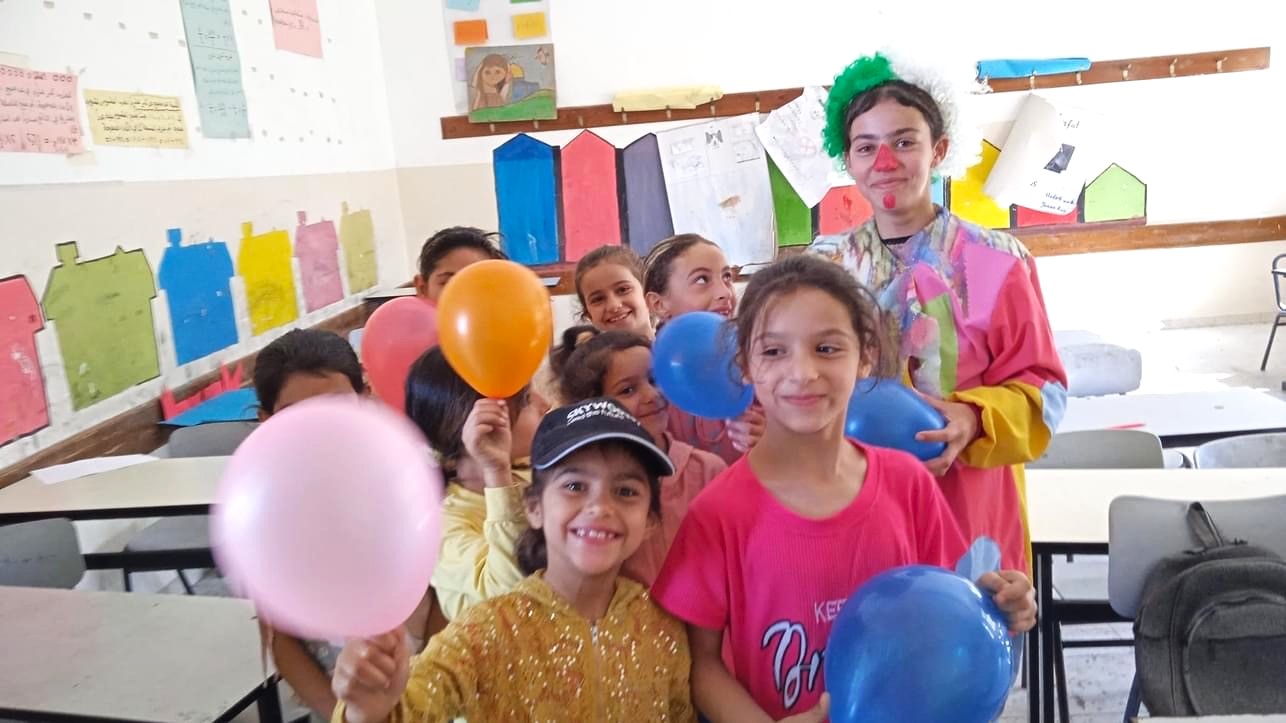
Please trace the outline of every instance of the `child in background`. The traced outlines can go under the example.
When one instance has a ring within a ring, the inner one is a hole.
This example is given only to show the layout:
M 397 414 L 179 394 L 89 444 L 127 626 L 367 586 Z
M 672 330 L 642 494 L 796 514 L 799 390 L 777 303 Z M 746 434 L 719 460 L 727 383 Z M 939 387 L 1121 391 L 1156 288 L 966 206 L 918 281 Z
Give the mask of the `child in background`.
M 424 243 L 420 252 L 418 263 L 418 273 L 414 280 L 416 295 L 436 303 L 447 282 L 463 268 L 480 261 L 509 258 L 498 246 L 499 234 L 471 227 L 450 227 L 437 232 Z
M 421 356 L 408 372 L 405 411 L 425 435 L 439 459 L 447 484 L 443 505 L 441 552 L 431 580 L 446 619 L 455 620 L 467 607 L 508 591 L 523 578 L 514 558 L 518 538 L 527 528 L 522 502 L 523 491 L 529 481 L 530 469 L 527 463 L 534 429 L 548 408 L 543 399 L 525 389 L 507 400 L 484 399 L 451 368 L 439 347 L 434 347 Z
M 688 624 L 693 661 L 693 696 L 698 707 L 711 721 L 820 721 L 827 715 L 822 661 L 836 611 L 871 576 L 901 565 L 926 564 L 952 568 L 967 547 L 936 481 L 916 458 L 900 451 L 866 446 L 843 437 L 847 407 L 856 382 L 871 373 L 881 355 L 875 302 L 841 267 L 814 256 L 795 256 L 758 271 L 748 285 L 737 324 L 739 362 L 763 406 L 768 426 L 759 444 L 712 483 L 690 508 L 652 592 L 660 605 Z M 985 574 L 978 582 L 1008 615 L 1011 631 L 1025 631 L 1035 624 L 1035 604 L 1031 582 L 1020 570 Z M 720 654 L 728 635 L 729 665 Z
M 644 294 L 643 269 L 642 262 L 634 251 L 625 246 L 601 246 L 588 253 L 578 262 L 574 277 L 576 293 L 582 309 L 580 317 L 602 331 L 618 330 L 634 332 L 648 339 L 653 337 L 652 317 Z
M 678 315 L 693 311 L 710 311 L 731 319 L 737 301 L 732 269 L 719 246 L 698 234 L 680 234 L 659 242 L 648 255 L 644 263 L 644 287 L 648 304 L 659 325 Z M 756 404 L 736 420 L 707 420 L 687 413 L 671 406 L 668 428 L 674 437 L 700 449 L 714 453 L 730 464 L 752 447 L 763 431 L 763 415 Z
M 352 346 L 339 336 L 326 331 L 301 329 L 288 332 L 265 347 L 257 356 L 252 382 L 260 403 L 259 416 L 260 422 L 294 404 L 316 396 L 365 394 L 365 388 L 361 367 Z M 310 709 L 315 720 L 328 720 L 337 702 L 330 685 L 330 675 L 340 648 L 326 641 L 305 641 L 272 629 L 261 622 L 261 632 L 279 673 L 302 703 Z M 427 638 L 445 626 L 430 588 L 406 625 L 408 643 L 412 649 L 419 650 Z
M 619 575 L 622 564 L 637 550 L 660 514 L 659 478 L 675 470 L 631 415 L 610 399 L 596 399 L 556 410 L 542 420 L 533 444 L 534 479 L 525 496 L 529 527 L 520 546 L 520 562 L 529 576 L 510 593 L 476 605 L 434 638 L 413 662 L 399 632 L 349 643 L 339 657 L 333 687 L 342 702 L 333 719 L 340 722 L 439 721 L 461 716 L 470 721 L 694 721 L 689 682 L 689 655 L 683 626 L 654 605 L 642 586 Z
M 660 480 L 661 514 L 659 528 L 652 530 L 646 542 L 625 563 L 622 574 L 649 586 L 658 573 L 690 503 L 705 486 L 728 465 L 717 456 L 675 439 L 666 431 L 669 404 L 653 383 L 651 368 L 651 344 L 645 337 L 626 331 L 608 331 L 599 333 L 570 348 L 563 347 L 563 358 L 556 360 L 555 366 L 560 372 L 560 395 L 568 404 L 603 396 L 613 398 L 635 417 L 663 451 L 667 453 L 676 471 Z
M 552 403 L 566 404 L 579 400 L 562 398 L 557 371 L 553 368 L 556 356 L 569 354 L 577 338 L 601 330 L 615 330 L 632 331 L 648 339 L 653 337 L 652 321 L 643 292 L 642 262 L 630 248 L 621 246 L 600 246 L 582 257 L 575 270 L 574 285 L 581 308 L 580 317 L 586 324 L 567 329 L 563 335 L 563 344 L 551 350 L 550 356 L 538 371 L 532 383 Z

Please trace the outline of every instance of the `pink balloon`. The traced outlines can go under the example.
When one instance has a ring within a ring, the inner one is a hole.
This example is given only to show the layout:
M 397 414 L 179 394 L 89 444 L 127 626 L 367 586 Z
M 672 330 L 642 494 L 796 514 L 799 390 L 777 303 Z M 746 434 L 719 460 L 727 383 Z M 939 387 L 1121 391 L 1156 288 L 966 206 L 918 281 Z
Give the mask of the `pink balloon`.
M 373 636 L 398 628 L 412 613 L 427 590 L 439 549 L 442 477 L 419 430 L 404 417 L 375 402 L 359 398 L 318 397 L 291 406 L 271 417 L 243 442 L 231 458 L 221 480 L 212 513 L 211 532 L 216 560 L 230 582 L 246 594 L 273 626 L 300 637 L 330 639 Z
M 361 348 L 362 360 L 375 395 L 399 411 L 404 411 L 405 397 L 405 382 L 411 366 L 425 351 L 438 344 L 436 309 L 432 303 L 417 297 L 401 297 L 383 304 L 372 313 L 363 330 Z

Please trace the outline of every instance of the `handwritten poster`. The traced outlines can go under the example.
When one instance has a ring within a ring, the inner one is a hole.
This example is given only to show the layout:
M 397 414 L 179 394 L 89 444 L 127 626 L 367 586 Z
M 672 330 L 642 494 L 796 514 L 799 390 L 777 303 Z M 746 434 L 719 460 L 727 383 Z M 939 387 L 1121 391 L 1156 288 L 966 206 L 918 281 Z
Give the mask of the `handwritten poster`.
M 242 223 L 243 235 L 237 257 L 237 268 L 244 281 L 247 304 L 253 334 L 258 335 L 296 320 L 299 315 L 291 258 L 292 254 L 289 234 L 284 230 L 275 230 L 256 235 L 250 222 Z
M 822 149 L 822 139 L 826 121 L 825 112 L 826 90 L 818 86 L 805 87 L 800 97 L 771 112 L 763 123 L 756 128 L 760 141 L 785 178 L 807 207 L 816 206 L 833 186 L 845 185 L 847 178 L 836 170 L 834 162 Z
M 201 132 L 207 138 L 250 138 L 246 98 L 242 82 L 241 68 L 228 0 L 179 0 L 183 19 L 201 122 Z
M 74 75 L 26 69 L 0 64 L 0 152 L 77 153 L 83 151 L 82 129 L 77 108 L 78 77 Z
M 0 280 L 0 407 L 6 411 L 0 418 L 0 445 L 36 431 L 48 425 L 49 420 L 45 392 L 45 384 L 37 351 L 35 335 L 44 328 L 44 319 L 27 277 L 15 276 Z
M 316 0 L 270 0 L 270 5 L 275 44 L 278 49 L 318 58 L 322 58 L 322 47 L 319 17 Z
M 164 96 L 85 89 L 85 98 L 91 131 L 95 142 L 100 145 L 111 145 L 175 149 L 188 147 L 186 127 L 179 98 L 174 96 Z
M 378 279 L 378 268 L 375 250 L 375 231 L 370 210 L 366 209 L 350 212 L 348 204 L 344 202 L 341 206 L 342 210 L 339 228 L 339 241 L 344 257 L 349 294 L 374 287 Z
M 765 152 L 755 131 L 760 114 L 751 113 L 656 133 L 674 228 L 700 234 L 720 245 L 733 265 L 771 261 L 776 251 L 773 200 Z
M 297 213 L 298 224 L 296 232 L 295 252 L 298 259 L 306 311 L 312 312 L 341 300 L 344 296 L 339 261 L 339 243 L 334 222 L 326 220 L 309 224 L 305 212 L 301 211 Z

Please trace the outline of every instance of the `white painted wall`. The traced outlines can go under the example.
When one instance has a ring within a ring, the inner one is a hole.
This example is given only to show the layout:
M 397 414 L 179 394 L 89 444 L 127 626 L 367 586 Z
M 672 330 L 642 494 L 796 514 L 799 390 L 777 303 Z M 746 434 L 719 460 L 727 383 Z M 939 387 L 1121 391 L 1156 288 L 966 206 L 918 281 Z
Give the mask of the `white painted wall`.
M 715 82 L 729 92 L 825 83 L 853 57 L 886 43 L 921 49 L 943 58 L 1088 56 L 1097 60 L 1271 45 L 1274 65 L 1269 71 L 1046 91 L 1052 98 L 1106 114 L 1113 129 L 1109 156 L 1148 182 L 1151 224 L 1256 217 L 1286 213 L 1286 185 L 1277 180 L 1286 149 L 1277 139 L 1286 96 L 1286 4 L 1231 0 L 1212 8 L 1147 1 L 1090 0 L 1054 11 L 1020 0 L 989 0 L 977 4 L 926 0 L 883 11 L 847 0 L 800 0 L 791 3 L 753 4 L 728 0 L 657 0 L 642 8 L 598 0 L 552 0 L 560 105 L 604 103 L 620 89 Z M 435 4 L 414 0 L 377 0 L 379 31 L 387 76 L 391 130 L 403 189 L 414 188 L 404 204 L 409 255 L 435 228 L 460 223 L 495 226 L 494 191 L 484 165 L 506 136 L 442 141 L 438 118 L 454 114 L 441 14 Z M 1128 252 L 1045 259 L 1040 267 L 1054 323 L 1077 327 L 1153 327 L 1165 322 L 1240 319 L 1272 307 L 1266 264 L 1282 245 L 1258 244 L 1248 246 Z M 992 141 L 1002 139 L 1024 94 L 1008 93 L 974 99 L 973 108 Z M 620 146 L 660 126 L 627 126 L 594 130 Z M 545 132 L 537 136 L 552 144 L 566 144 L 574 132 Z
M 179 43 L 185 38 L 179 3 L 129 0 L 7 0 L 0 5 L 0 63 L 19 64 L 35 69 L 78 73 L 81 88 L 179 96 L 188 126 L 188 150 L 163 150 L 93 146 L 82 102 L 81 109 L 88 153 L 72 156 L 7 152 L 0 160 L 0 185 L 102 181 L 129 181 L 298 175 L 392 168 L 393 155 L 375 16 L 369 3 L 340 0 L 318 0 L 323 58 L 317 59 L 275 49 L 268 0 L 231 0 L 233 22 L 241 61 L 252 139 L 206 139 L 197 130 L 200 123 L 187 48 Z

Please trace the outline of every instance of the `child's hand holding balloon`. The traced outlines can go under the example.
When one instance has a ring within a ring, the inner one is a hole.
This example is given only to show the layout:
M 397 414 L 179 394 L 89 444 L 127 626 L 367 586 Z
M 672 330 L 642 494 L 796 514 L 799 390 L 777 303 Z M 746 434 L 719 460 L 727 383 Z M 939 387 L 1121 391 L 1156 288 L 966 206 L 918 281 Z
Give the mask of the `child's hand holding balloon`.
M 763 435 L 766 424 L 766 420 L 761 408 L 756 402 L 739 417 L 729 422 L 726 427 L 728 436 L 736 450 L 743 453 L 748 452 L 759 440 Z
M 980 588 L 995 593 L 993 600 L 1006 615 L 1011 633 L 1021 633 L 1033 629 L 1037 619 L 1037 608 L 1033 586 L 1029 578 L 1023 572 L 1011 570 L 1003 570 L 998 572 L 989 572 L 981 576 L 976 583 Z
M 378 723 L 387 720 L 399 701 L 409 679 L 409 652 L 404 632 L 400 629 L 371 638 L 350 640 L 344 647 L 337 659 L 331 687 L 337 698 L 346 705 L 344 720 L 348 723 Z
M 488 486 L 493 486 L 498 483 L 502 486 L 510 484 L 509 475 L 511 464 L 512 433 L 508 408 L 505 400 L 483 399 L 477 401 L 466 419 L 462 432 L 462 438 L 468 455 L 481 466 Z

